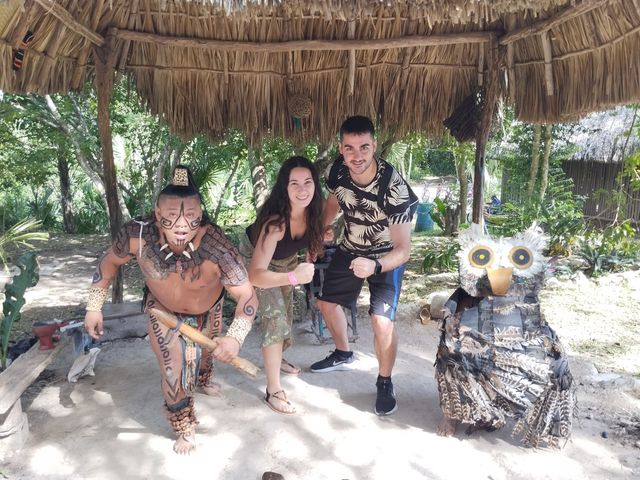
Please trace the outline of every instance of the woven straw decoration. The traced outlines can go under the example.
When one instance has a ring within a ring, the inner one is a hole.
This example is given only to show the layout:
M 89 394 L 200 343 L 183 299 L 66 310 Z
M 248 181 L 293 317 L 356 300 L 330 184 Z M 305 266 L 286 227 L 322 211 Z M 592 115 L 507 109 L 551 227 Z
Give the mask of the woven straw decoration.
M 291 116 L 295 118 L 307 118 L 311 115 L 312 109 L 312 104 L 311 100 L 309 96 L 304 94 L 295 94 L 290 97 L 288 104 L 288 110 Z

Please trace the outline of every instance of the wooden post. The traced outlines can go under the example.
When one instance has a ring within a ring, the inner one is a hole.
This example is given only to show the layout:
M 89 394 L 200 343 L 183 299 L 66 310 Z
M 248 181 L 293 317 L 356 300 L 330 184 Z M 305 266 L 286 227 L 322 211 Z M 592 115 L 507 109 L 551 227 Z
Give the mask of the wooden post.
M 110 237 L 114 240 L 122 224 L 122 214 L 118 201 L 116 175 L 114 161 L 109 109 L 110 99 L 113 88 L 115 70 L 113 50 L 113 37 L 108 37 L 103 47 L 94 47 L 93 53 L 95 68 L 95 84 L 97 93 L 98 121 L 103 164 L 103 177 L 109 211 Z M 113 284 L 112 299 L 113 303 L 121 303 L 123 298 L 123 288 L 120 268 Z
M 481 117 L 480 126 L 476 135 L 476 144 L 474 174 L 472 219 L 473 223 L 481 224 L 483 220 L 483 179 L 485 160 L 485 150 L 491 126 L 498 93 L 498 79 L 500 64 L 500 56 L 501 52 L 496 41 L 491 41 L 487 50 L 487 65 L 488 69 L 486 86 L 484 91 L 483 106 Z
M 348 95 L 352 96 L 354 92 L 355 82 L 356 60 L 356 50 L 349 50 L 348 73 Z M 354 19 L 350 19 L 348 22 L 348 27 L 347 38 L 351 40 L 355 39 L 355 29 L 356 25 Z
M 554 96 L 553 68 L 552 47 L 548 32 L 549 31 L 545 31 L 541 33 L 541 38 L 543 49 L 544 59 L 545 77 L 545 81 L 547 93 L 548 96 Z
M 513 43 L 509 43 L 507 46 L 507 79 L 508 84 L 509 98 L 514 105 L 516 101 L 515 77 L 514 56 L 514 47 Z M 509 13 L 506 18 L 506 23 L 507 31 L 513 31 L 515 28 L 516 21 L 514 13 Z

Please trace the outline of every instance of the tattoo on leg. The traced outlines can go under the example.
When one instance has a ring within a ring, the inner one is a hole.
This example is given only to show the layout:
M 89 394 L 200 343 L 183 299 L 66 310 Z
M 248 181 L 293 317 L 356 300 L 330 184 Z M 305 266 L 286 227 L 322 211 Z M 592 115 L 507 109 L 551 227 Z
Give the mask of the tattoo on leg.
M 173 383 L 168 379 L 174 376 L 173 371 L 170 367 L 165 370 L 167 374 L 167 378 L 165 379 L 165 383 L 167 387 L 167 395 L 172 401 L 176 401 L 180 394 L 180 384 L 179 379 L 173 377 Z
M 171 363 L 170 352 L 167 345 L 168 341 L 166 339 L 162 334 L 161 328 L 157 319 L 150 314 L 151 329 L 158 344 L 161 354 L 163 365 L 165 369 L 171 368 Z M 151 303 L 153 303 L 149 301 L 148 308 L 152 308 Z

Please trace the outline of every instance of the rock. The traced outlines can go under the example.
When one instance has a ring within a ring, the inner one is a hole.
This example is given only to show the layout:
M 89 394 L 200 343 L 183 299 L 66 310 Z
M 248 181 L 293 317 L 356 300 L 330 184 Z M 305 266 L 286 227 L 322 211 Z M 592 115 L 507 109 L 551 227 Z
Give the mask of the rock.
M 444 273 L 425 275 L 425 281 L 431 283 L 453 283 L 458 284 L 458 273 L 454 272 L 446 272 Z
M 428 295 L 427 300 L 427 305 L 420 310 L 420 317 L 423 323 L 425 323 L 425 320 L 423 312 L 428 314 L 428 319 L 433 320 L 438 320 L 443 318 L 443 311 L 444 305 L 448 299 L 451 295 L 452 291 L 436 291 Z M 427 307 L 427 311 L 425 312 L 425 307 Z
M 635 387 L 637 385 L 634 378 L 614 373 L 599 373 L 585 378 L 585 381 L 594 386 L 602 388 L 607 388 L 614 387 L 618 389 L 630 389 Z
M 583 379 L 591 377 L 598 374 L 598 371 L 593 363 L 581 359 L 577 357 L 571 359 L 570 363 L 570 367 L 572 374 L 576 379 L 580 379 L 580 383 L 583 383 Z
M 549 288 L 554 289 L 558 288 L 562 286 L 562 283 L 558 278 L 554 277 L 548 277 L 545 282 L 545 287 Z
M 608 437 L 608 433 L 607 431 L 603 431 L 602 433 L 601 431 L 601 437 L 605 439 L 609 438 Z
M 556 270 L 568 270 L 573 271 L 584 270 L 588 268 L 588 264 L 586 260 L 582 257 L 575 255 L 571 255 L 573 256 L 559 258 L 556 263 Z
M 590 283 L 589 279 L 588 279 L 582 271 L 579 271 L 574 274 L 572 279 L 575 284 L 581 287 L 588 286 Z
M 262 476 L 262 480 L 284 480 L 284 477 L 280 474 L 275 472 L 267 471 L 268 472 L 264 472 Z

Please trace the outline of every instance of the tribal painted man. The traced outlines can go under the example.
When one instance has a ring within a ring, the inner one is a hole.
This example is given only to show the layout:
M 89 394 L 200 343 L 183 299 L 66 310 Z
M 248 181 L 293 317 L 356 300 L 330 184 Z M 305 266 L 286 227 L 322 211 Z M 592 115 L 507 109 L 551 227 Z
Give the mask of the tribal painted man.
M 196 417 L 194 411 L 193 393 L 198 386 L 211 396 L 217 390 L 212 378 L 214 359 L 227 363 L 236 356 L 253 322 L 258 301 L 237 250 L 228 240 L 221 229 L 208 221 L 201 205 L 201 198 L 190 171 L 185 167 L 179 166 L 174 169 L 172 183 L 160 191 L 153 214 L 126 224 L 98 264 L 87 304 L 85 327 L 89 334 L 97 340 L 103 333 L 103 317 L 101 311 L 109 287 L 116 274 L 118 267 L 135 258 L 140 266 L 146 285 L 143 307 L 146 312 L 153 308 L 173 313 L 186 324 L 198 329 L 210 337 L 217 337 L 218 347 L 211 351 L 204 349 L 148 315 L 148 331 L 151 346 L 160 366 L 162 392 L 164 397 L 166 414 L 177 438 L 173 449 L 180 454 L 187 454 L 195 448 Z M 225 290 L 237 301 L 234 319 L 225 336 L 221 336 L 223 295 Z

